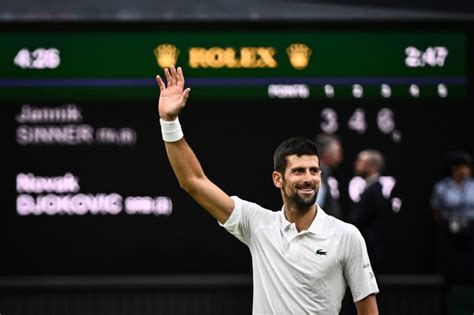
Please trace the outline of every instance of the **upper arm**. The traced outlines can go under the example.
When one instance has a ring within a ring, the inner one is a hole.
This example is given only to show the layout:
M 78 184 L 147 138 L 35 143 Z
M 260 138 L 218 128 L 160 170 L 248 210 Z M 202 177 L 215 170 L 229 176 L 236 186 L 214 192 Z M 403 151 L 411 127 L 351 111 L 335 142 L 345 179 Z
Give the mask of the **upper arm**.
M 430 202 L 430 206 L 434 209 L 441 209 L 442 207 L 442 196 L 443 186 L 443 182 L 439 182 L 437 183 L 436 183 L 431 194 Z
M 354 301 L 358 301 L 373 293 L 378 293 L 379 291 L 375 276 L 372 269 L 365 242 L 358 229 L 351 225 L 344 240 L 343 260 L 344 276 L 351 291 Z
M 378 315 L 378 308 L 375 294 L 372 294 L 360 300 L 355 303 L 358 315 Z
M 166 149 L 168 157 L 174 172 L 182 188 L 186 191 L 203 207 L 215 218 L 222 223 L 226 221 L 234 209 L 234 201 L 227 194 L 211 181 L 206 176 L 197 158 L 184 138 L 175 142 L 165 142 Z

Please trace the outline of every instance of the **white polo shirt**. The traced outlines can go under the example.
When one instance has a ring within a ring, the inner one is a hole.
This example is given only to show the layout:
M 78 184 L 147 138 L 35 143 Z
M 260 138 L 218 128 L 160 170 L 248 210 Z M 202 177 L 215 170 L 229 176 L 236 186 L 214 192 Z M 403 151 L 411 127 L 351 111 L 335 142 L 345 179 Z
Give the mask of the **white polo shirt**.
M 252 257 L 254 290 L 253 297 L 253 314 L 339 314 L 341 303 L 345 293 L 347 283 L 351 289 L 354 302 L 358 301 L 373 293 L 379 292 L 375 277 L 371 268 L 364 239 L 356 227 L 328 215 L 318 206 L 317 215 L 307 231 L 297 232 L 295 225 L 286 220 L 283 209 L 275 212 L 234 196 L 235 208 L 223 227 L 249 247 Z

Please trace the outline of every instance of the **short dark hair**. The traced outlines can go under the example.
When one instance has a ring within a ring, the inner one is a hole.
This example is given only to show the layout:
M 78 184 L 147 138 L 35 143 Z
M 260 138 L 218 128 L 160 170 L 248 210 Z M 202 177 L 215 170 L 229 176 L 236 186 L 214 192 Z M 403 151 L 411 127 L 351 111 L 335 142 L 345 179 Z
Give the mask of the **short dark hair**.
M 456 151 L 451 151 L 446 154 L 446 160 L 448 165 L 451 169 L 460 165 L 466 165 L 471 166 L 472 160 L 471 156 L 465 151 L 461 150 L 454 150 Z
M 283 174 L 287 166 L 288 161 L 287 157 L 291 155 L 297 155 L 298 157 L 304 155 L 314 155 L 319 158 L 318 150 L 316 144 L 312 141 L 308 139 L 300 137 L 295 137 L 286 140 L 281 143 L 276 149 L 273 157 L 274 165 L 274 170 Z

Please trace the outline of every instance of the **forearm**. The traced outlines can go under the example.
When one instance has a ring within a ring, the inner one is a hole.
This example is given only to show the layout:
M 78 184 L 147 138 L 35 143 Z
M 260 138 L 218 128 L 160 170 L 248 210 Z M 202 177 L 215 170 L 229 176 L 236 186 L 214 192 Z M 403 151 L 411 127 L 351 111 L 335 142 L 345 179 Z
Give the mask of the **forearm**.
M 379 313 L 375 295 L 373 294 L 372 294 L 357 302 L 356 303 L 357 314 L 360 315 L 378 315 Z
M 359 311 L 358 310 L 357 315 L 379 315 L 379 313 L 377 309 L 373 309 L 371 310 L 367 310 Z
M 184 138 L 183 138 L 175 142 L 165 142 L 166 152 L 171 165 L 181 187 L 188 191 L 193 189 L 193 183 L 201 179 L 206 179 L 202 168 L 196 156 Z
M 443 222 L 443 218 L 441 212 L 441 210 L 439 209 L 434 209 L 434 214 L 433 212 L 435 223 L 440 224 Z
M 171 65 L 171 75 L 168 69 L 164 69 L 167 80 L 167 86 L 159 76 L 157 76 L 157 82 L 160 87 L 160 98 L 158 108 L 160 116 L 160 122 L 162 134 L 162 138 L 165 143 L 167 155 L 180 186 L 186 191 L 202 206 L 222 224 L 227 220 L 234 208 L 234 202 L 230 197 L 206 177 L 200 164 L 196 156 L 184 138 L 180 123 L 177 118 L 180 112 L 185 105 L 190 89 L 183 90 L 184 86 L 184 77 L 181 68 L 176 69 Z

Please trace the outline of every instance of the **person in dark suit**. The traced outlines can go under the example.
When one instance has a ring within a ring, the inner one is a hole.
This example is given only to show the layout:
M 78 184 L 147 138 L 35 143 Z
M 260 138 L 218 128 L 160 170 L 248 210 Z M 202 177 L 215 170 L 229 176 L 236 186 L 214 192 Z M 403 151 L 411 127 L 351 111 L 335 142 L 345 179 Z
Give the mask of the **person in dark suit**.
M 366 186 L 360 196 L 360 200 L 353 205 L 348 221 L 359 228 L 366 241 L 369 255 L 374 272 L 379 273 L 383 271 L 385 244 L 385 237 L 390 225 L 390 219 L 393 212 L 391 207 L 390 196 L 385 196 L 382 187 L 380 180 L 380 176 L 385 164 L 383 155 L 377 150 L 368 149 L 361 151 L 358 155 L 354 165 L 355 173 L 365 179 Z

